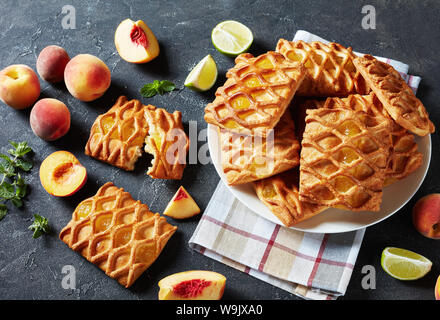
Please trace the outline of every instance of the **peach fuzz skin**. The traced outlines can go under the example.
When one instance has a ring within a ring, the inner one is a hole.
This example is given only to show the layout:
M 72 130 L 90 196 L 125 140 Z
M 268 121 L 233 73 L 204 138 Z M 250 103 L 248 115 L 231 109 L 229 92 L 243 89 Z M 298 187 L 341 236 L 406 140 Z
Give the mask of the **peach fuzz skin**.
M 418 200 L 413 209 L 412 215 L 413 221 L 414 226 L 420 233 L 426 237 L 433 239 L 440 239 L 440 193 L 434 193 L 426 196 Z
M 80 54 L 71 59 L 67 65 L 64 72 L 64 81 L 69 92 L 76 98 L 82 101 L 92 101 L 102 96 L 109 87 L 111 82 L 111 74 L 109 69 L 103 61 L 93 55 L 87 54 Z
M 0 99 L 6 104 L 15 109 L 24 109 L 33 105 L 40 95 L 40 83 L 37 74 L 28 66 L 21 64 L 11 65 L 0 71 Z
M 40 53 L 37 59 L 36 65 L 37 71 L 41 78 L 48 82 L 53 83 L 62 81 L 64 78 L 64 71 L 67 64 L 70 60 L 70 58 L 66 51 L 61 47 L 55 45 L 51 45 L 44 48 Z
M 62 102 L 56 99 L 50 98 L 46 98 L 38 101 L 31 110 L 30 119 L 30 124 L 33 131 L 40 138 L 47 141 L 53 141 L 65 135 L 70 130 L 70 113 L 66 105 Z
M 40 167 L 39 176 L 40 174 L 40 181 L 44 189 L 51 195 L 59 197 L 65 197 L 73 194 L 83 187 L 87 180 L 87 172 L 85 167 L 81 165 L 75 156 L 71 153 L 67 151 L 56 151 L 45 158 Z

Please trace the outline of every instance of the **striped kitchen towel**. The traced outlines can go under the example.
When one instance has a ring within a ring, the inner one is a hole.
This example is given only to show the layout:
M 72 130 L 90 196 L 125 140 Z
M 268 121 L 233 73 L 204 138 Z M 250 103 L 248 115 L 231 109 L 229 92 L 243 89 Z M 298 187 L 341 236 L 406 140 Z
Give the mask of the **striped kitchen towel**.
M 365 229 L 350 232 L 335 234 L 325 234 L 307 233 L 284 227 L 267 220 L 253 212 L 233 196 L 224 183 L 220 181 L 194 233 L 189 241 L 190 247 L 205 255 L 301 297 L 308 299 L 334 299 L 345 294 L 362 241 Z M 419 86 L 420 77 L 407 76 L 408 66 L 400 62 L 388 59 L 380 58 L 392 65 L 400 72 L 414 90 Z M 304 31 L 298 31 L 294 39 L 307 41 L 324 40 Z

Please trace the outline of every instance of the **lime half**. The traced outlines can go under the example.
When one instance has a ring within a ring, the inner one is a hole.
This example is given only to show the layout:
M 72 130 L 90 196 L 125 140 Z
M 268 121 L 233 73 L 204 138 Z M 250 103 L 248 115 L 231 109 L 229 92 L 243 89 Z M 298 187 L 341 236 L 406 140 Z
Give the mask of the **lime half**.
M 184 83 L 185 86 L 193 90 L 200 91 L 206 91 L 210 89 L 216 83 L 218 73 L 216 64 L 212 56 L 208 54 L 208 55 L 201 60 L 191 71 L 187 77 Z
M 253 41 L 253 36 L 251 30 L 247 27 L 241 23 L 236 21 L 231 20 L 227 20 L 220 23 L 212 30 L 211 38 L 214 46 L 218 51 L 228 56 L 233 57 L 237 56 L 239 54 L 245 52 L 249 48 Z
M 432 266 L 432 262 L 428 259 L 423 256 L 408 250 L 399 248 L 392 247 L 388 247 L 383 250 L 381 258 L 381 265 L 384 270 L 390 275 L 395 278 L 401 280 L 415 280 L 423 277 L 430 271 Z

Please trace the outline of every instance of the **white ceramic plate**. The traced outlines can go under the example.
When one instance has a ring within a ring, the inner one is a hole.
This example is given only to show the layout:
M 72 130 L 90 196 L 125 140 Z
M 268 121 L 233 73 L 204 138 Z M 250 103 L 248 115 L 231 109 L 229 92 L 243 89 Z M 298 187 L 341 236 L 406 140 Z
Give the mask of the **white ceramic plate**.
M 418 144 L 419 150 L 423 155 L 423 162 L 420 168 L 406 178 L 391 185 L 385 188 L 383 192 L 383 198 L 380 212 L 353 212 L 334 208 L 330 208 L 311 218 L 297 224 L 290 228 L 306 232 L 319 233 L 339 233 L 352 231 L 370 226 L 383 220 L 395 213 L 407 203 L 417 191 L 424 179 L 428 170 L 431 157 L 431 139 L 429 134 L 423 138 L 416 136 L 415 140 Z M 251 184 L 247 183 L 239 186 L 227 186 L 235 197 L 250 209 L 266 219 L 278 224 L 282 224 L 278 219 L 258 198 Z M 215 126 L 208 124 L 208 143 L 211 158 L 216 169 L 223 182 L 227 185 L 226 180 L 221 165 L 220 158 L 218 133 Z

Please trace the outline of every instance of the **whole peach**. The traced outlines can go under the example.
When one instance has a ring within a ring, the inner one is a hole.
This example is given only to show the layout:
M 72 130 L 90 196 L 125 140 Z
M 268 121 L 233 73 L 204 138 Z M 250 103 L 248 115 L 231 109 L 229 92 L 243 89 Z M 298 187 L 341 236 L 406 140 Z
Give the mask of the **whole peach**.
M 92 101 L 102 96 L 111 84 L 111 74 L 109 69 L 103 61 L 93 55 L 87 54 L 80 54 L 71 59 L 67 65 L 64 72 L 64 78 L 66 86 L 70 93 L 76 98 L 82 101 Z
M 415 205 L 413 209 L 412 215 L 413 219 L 413 223 L 416 229 L 423 235 L 429 238 L 436 239 L 440 239 L 440 193 L 435 193 L 426 196 L 418 200 Z
M 65 135 L 68 131 L 70 127 L 70 113 L 66 105 L 62 102 L 56 99 L 50 98 L 45 98 L 38 101 L 31 110 L 30 117 L 30 124 L 34 133 L 41 138 L 48 141 L 53 141 Z
M 44 48 L 40 53 L 37 59 L 36 65 L 37 71 L 41 78 L 48 82 L 52 83 L 62 81 L 64 77 L 64 71 L 67 64 L 70 60 L 70 58 L 66 51 L 61 46 L 51 45 Z
M 27 65 L 19 64 L 15 65 L 11 65 L 0 71 L 0 99 L 6 104 L 15 109 L 23 109 L 29 107 L 35 103 L 40 94 L 40 85 L 37 74 Z

